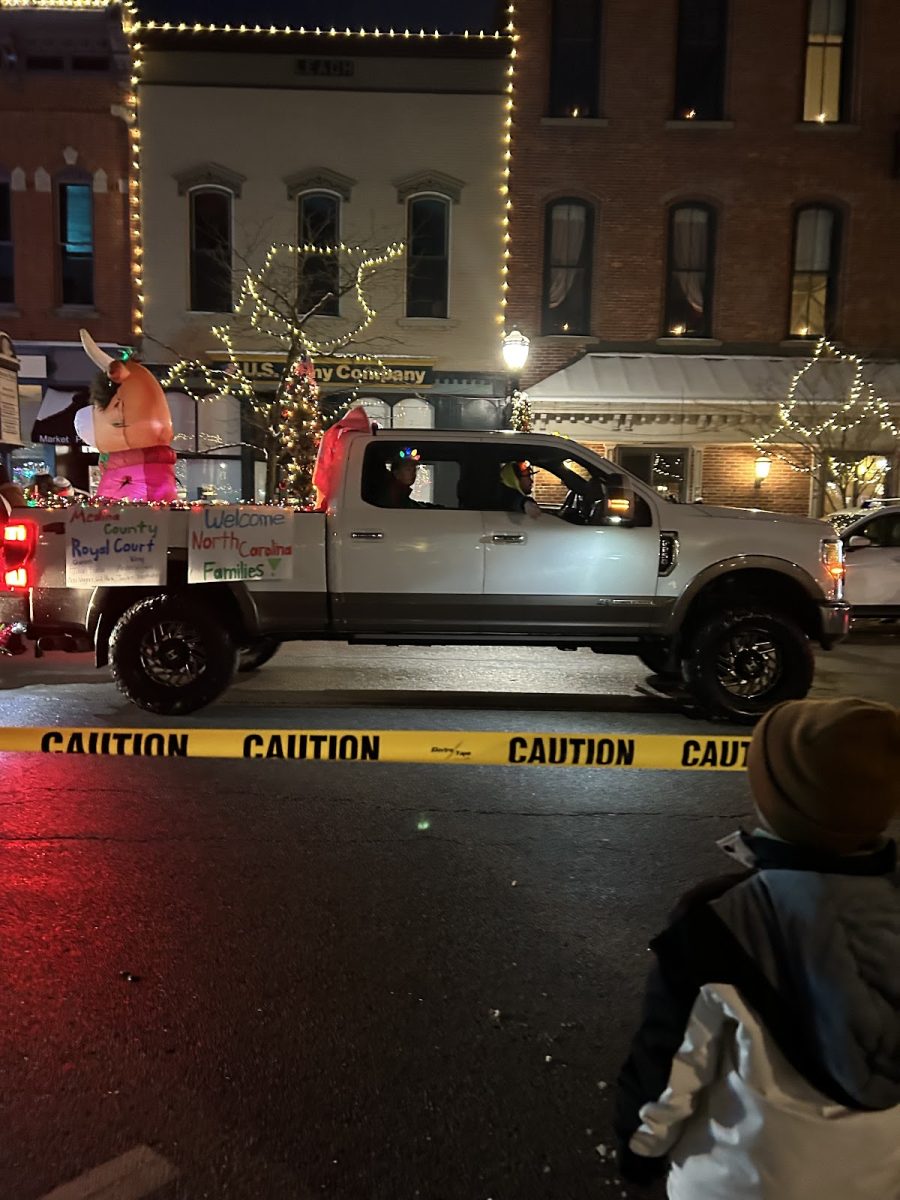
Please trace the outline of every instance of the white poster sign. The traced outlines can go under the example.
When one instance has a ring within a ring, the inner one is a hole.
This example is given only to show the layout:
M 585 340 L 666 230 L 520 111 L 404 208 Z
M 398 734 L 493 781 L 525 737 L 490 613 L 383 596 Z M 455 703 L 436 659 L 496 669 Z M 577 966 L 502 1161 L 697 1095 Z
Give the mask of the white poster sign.
M 20 425 L 18 379 L 16 371 L 5 368 L 0 368 L 0 442 L 9 445 L 22 445 Z
M 191 509 L 189 521 L 188 583 L 241 582 L 265 582 L 293 579 L 293 511 L 285 509 L 260 505 L 240 505 L 230 506 L 209 505 Z
M 66 563 L 66 582 L 68 586 L 83 587 L 101 586 L 156 585 L 165 582 L 169 511 L 134 506 L 99 508 L 74 506 L 67 510 Z

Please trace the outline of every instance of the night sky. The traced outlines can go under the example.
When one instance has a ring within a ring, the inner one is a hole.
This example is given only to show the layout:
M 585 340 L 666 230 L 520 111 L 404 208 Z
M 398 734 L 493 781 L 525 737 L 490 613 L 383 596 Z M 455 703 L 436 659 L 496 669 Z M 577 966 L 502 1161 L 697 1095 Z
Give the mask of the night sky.
M 502 5 L 495 0 L 404 0 L 139 0 L 138 5 L 142 19 L 159 21 L 275 25 L 369 28 L 423 28 L 445 32 L 483 29 L 492 31 L 503 26 L 499 22 Z

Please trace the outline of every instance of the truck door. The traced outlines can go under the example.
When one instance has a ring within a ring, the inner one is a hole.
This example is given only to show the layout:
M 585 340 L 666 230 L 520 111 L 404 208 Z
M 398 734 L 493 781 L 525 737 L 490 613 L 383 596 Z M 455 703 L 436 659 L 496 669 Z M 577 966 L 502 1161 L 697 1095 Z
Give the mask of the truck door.
M 472 446 L 456 441 L 424 440 L 417 445 L 412 430 L 406 442 L 383 436 L 352 446 L 348 460 L 344 493 L 330 529 L 328 551 L 333 611 L 336 628 L 345 631 L 368 632 L 465 631 L 477 626 L 483 590 L 485 553 L 481 512 L 460 507 L 460 484 Z M 408 497 L 402 479 L 416 477 Z
M 483 514 L 485 526 L 485 602 L 505 627 L 528 628 L 535 634 L 555 632 L 577 635 L 586 631 L 601 632 L 605 625 L 621 634 L 624 626 L 653 626 L 654 615 L 669 602 L 657 598 L 659 559 L 659 529 L 654 507 L 637 495 L 633 520 L 616 525 L 596 511 L 597 500 L 604 494 L 604 474 L 564 442 L 559 450 L 548 451 L 546 446 L 517 445 L 516 450 L 535 471 L 532 487 L 542 512 L 535 519 L 521 511 L 486 510 Z
M 864 524 L 854 528 L 853 534 L 869 539 L 871 546 L 847 550 L 845 597 L 854 608 L 887 608 L 900 607 L 900 512 L 893 511 L 874 516 Z

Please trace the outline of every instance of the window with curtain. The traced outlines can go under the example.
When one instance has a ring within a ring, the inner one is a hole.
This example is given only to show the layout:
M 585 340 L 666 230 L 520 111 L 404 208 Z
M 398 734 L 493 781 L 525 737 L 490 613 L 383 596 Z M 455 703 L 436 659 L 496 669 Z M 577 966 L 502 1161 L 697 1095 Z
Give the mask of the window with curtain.
M 601 19 L 600 0 L 554 0 L 552 12 L 549 115 L 561 117 L 575 116 L 594 117 L 598 114 L 599 100 L 600 23 Z
M 63 305 L 91 306 L 94 301 L 93 276 L 93 194 L 91 184 L 62 182 L 58 187 L 59 243 L 60 264 L 61 300 Z
M 795 226 L 793 271 L 791 294 L 790 332 L 793 337 L 816 337 L 829 333 L 833 309 L 837 266 L 837 245 L 839 233 L 839 216 L 835 210 L 825 207 L 806 207 L 797 213 Z
M 14 280 L 14 266 L 11 209 L 11 189 L 8 181 L 0 181 L 0 303 L 13 304 L 15 295 Z
M 232 194 L 224 188 L 194 188 L 190 193 L 190 310 L 201 312 L 230 312 L 233 308 L 232 283 Z
M 449 259 L 449 200 L 439 196 L 417 196 L 408 200 L 407 271 L 407 296 L 406 313 L 408 317 L 446 318 L 448 313 Z
M 713 211 L 707 205 L 687 204 L 674 207 L 670 212 L 665 324 L 665 334 L 676 336 L 710 337 L 711 333 L 711 312 L 713 273 L 715 220 Z
M 828 123 L 839 122 L 845 118 L 846 98 L 849 72 L 848 63 L 851 8 L 851 0 L 810 0 L 806 52 L 803 120 L 811 122 Z
M 590 334 L 590 292 L 593 243 L 593 207 L 582 200 L 567 198 L 552 202 L 546 208 L 542 333 L 547 334 Z
M 720 120 L 724 118 L 724 100 L 728 13 L 727 0 L 680 0 L 678 16 L 675 104 L 675 119 Z
M 337 316 L 340 310 L 340 258 L 335 248 L 340 240 L 340 198 L 334 194 L 326 192 L 311 192 L 300 195 L 298 216 L 300 245 L 322 248 L 322 253 L 305 253 L 300 257 L 299 276 L 300 291 L 299 304 L 302 311 L 306 311 L 317 305 L 318 314 Z

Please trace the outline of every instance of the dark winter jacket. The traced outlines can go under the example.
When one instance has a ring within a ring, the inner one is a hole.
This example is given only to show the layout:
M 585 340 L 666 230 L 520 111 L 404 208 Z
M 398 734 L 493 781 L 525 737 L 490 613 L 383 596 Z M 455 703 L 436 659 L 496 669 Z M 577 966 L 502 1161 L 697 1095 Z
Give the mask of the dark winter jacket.
M 900 886 L 894 842 L 851 858 L 830 858 L 760 834 L 735 836 L 728 849 L 751 870 L 702 885 L 683 899 L 667 929 L 650 944 L 657 960 L 649 980 L 642 1023 L 618 1082 L 616 1126 L 622 1174 L 638 1183 L 669 1172 L 668 1195 L 683 1200 L 900 1200 Z

